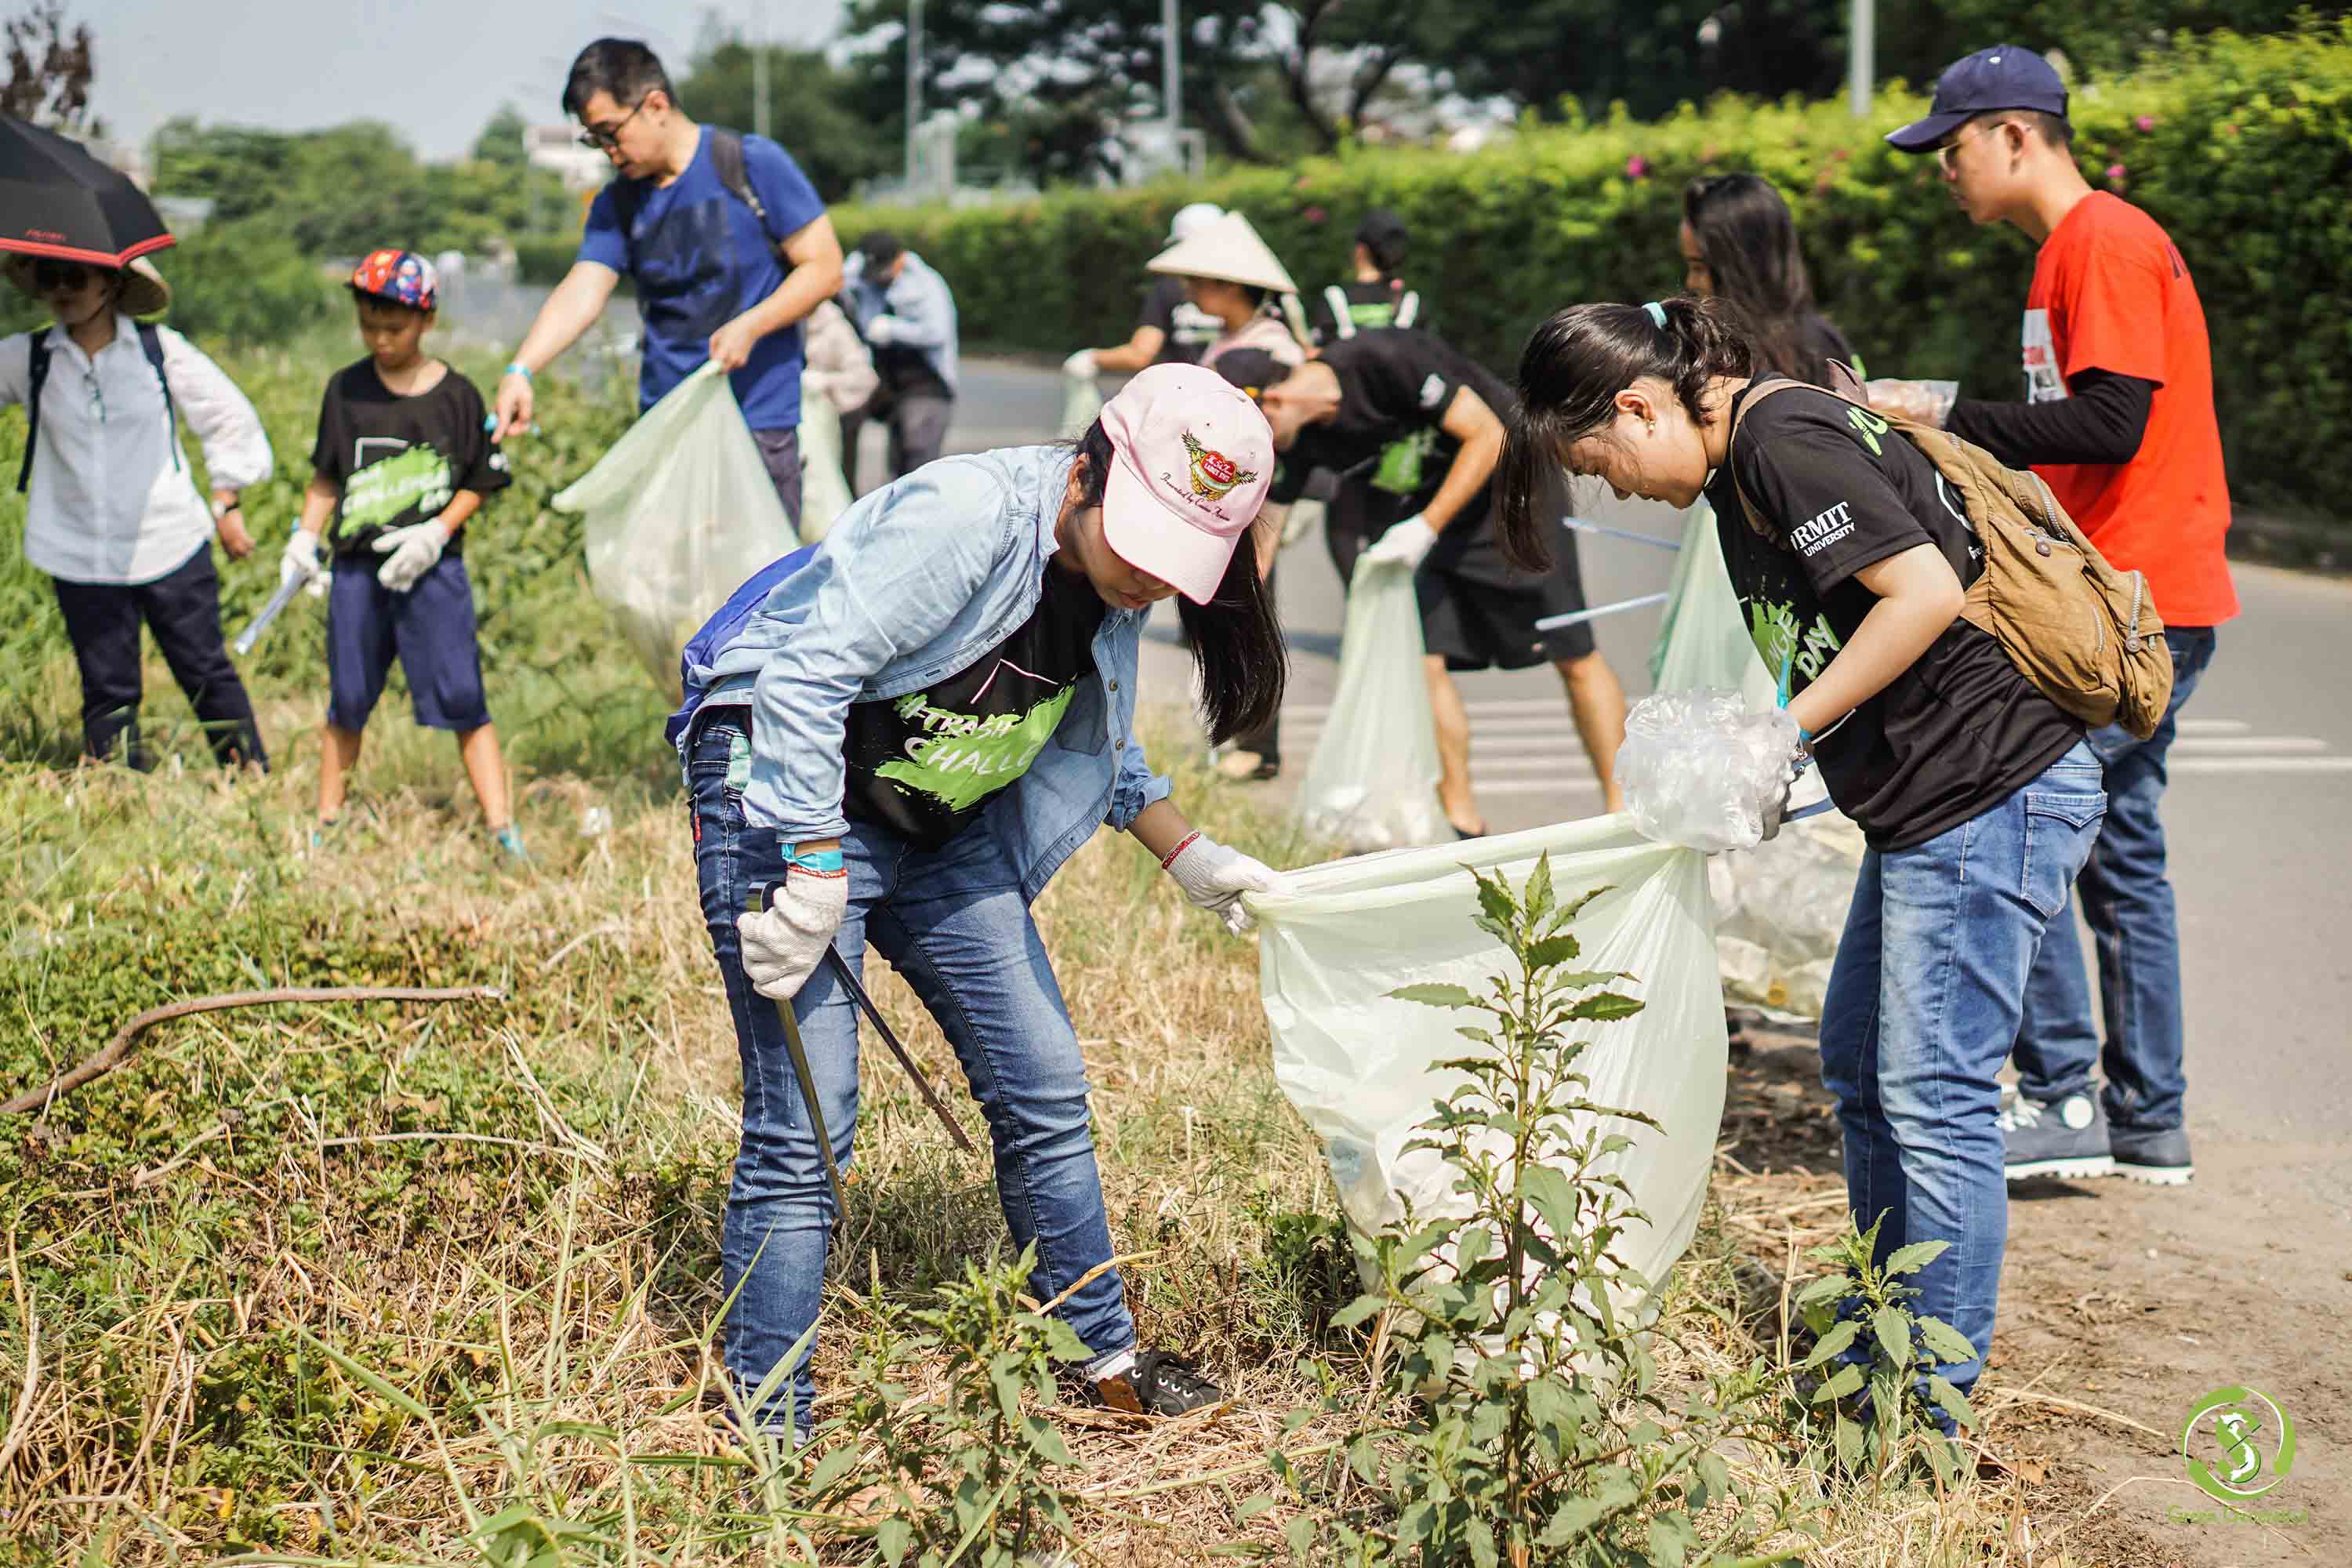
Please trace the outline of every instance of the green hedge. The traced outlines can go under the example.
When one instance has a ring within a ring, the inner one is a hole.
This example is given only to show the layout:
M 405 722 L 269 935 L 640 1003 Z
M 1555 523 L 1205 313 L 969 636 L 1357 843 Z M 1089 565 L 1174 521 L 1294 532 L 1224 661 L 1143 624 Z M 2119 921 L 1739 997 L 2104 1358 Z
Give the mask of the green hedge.
M 2032 266 L 2032 246 L 2011 228 L 1973 229 L 1943 193 L 1933 160 L 1897 155 L 1879 137 L 1925 110 L 1919 95 L 1895 88 L 1860 121 L 1837 104 L 1719 102 L 1651 124 L 1626 120 L 1528 132 L 1483 153 L 1360 153 L 1199 183 L 968 209 L 837 209 L 844 237 L 887 226 L 944 272 L 956 292 L 967 342 L 1052 353 L 1126 338 L 1143 272 L 1176 205 L 1203 197 L 1243 210 L 1310 289 L 1339 274 L 1357 217 L 1371 205 L 1399 210 L 1418 237 L 1412 278 L 1432 294 L 1449 338 L 1507 374 L 1529 327 L 1553 308 L 1583 300 L 1655 298 L 1680 286 L 1676 230 L 1682 185 L 1698 173 L 1749 168 L 1773 180 L 1794 205 L 1823 302 L 1877 374 L 1958 377 L 1976 395 L 2019 394 L 2019 320 Z M 2212 334 L 2218 400 L 2233 482 L 2247 500 L 2304 510 L 2339 510 L 2352 482 L 2352 22 L 2272 37 L 2184 42 L 2166 64 L 2076 94 L 2077 150 L 2090 180 L 2146 207 L 2168 228 L 2194 269 Z

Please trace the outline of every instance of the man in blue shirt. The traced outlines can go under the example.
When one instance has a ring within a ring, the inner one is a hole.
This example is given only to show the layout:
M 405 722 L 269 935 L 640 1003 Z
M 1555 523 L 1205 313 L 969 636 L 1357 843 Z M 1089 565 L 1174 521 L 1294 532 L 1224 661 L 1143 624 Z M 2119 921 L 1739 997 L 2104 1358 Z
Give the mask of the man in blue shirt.
M 872 353 L 880 385 L 866 405 L 842 421 L 845 465 L 855 486 L 859 436 L 869 418 L 887 423 L 889 478 L 894 479 L 940 458 L 956 395 L 959 356 L 957 313 L 950 291 L 941 276 L 887 231 L 866 234 L 848 263 L 845 304 Z
M 801 321 L 842 287 L 842 249 L 822 202 L 794 161 L 772 141 L 698 125 L 681 111 L 659 59 L 641 42 L 604 37 L 584 48 L 572 67 L 562 102 L 583 126 L 583 142 L 603 148 L 619 175 L 595 196 L 575 264 L 548 299 L 499 385 L 496 437 L 532 422 L 532 376 L 575 342 L 601 313 L 623 274 L 632 279 L 643 319 L 640 409 L 649 407 L 708 360 L 723 366 L 789 517 L 798 525 L 802 474 L 797 438 L 803 355 Z

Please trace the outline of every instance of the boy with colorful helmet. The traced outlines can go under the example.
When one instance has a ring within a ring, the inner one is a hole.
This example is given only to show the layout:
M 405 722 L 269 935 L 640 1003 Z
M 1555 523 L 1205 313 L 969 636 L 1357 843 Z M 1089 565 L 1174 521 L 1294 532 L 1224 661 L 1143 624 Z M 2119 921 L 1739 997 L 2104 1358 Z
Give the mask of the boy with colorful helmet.
M 435 321 L 438 280 L 433 262 L 411 251 L 381 248 L 363 258 L 349 281 L 368 356 L 337 373 L 323 394 L 301 521 L 281 554 L 281 581 L 331 574 L 328 637 L 330 700 L 323 732 L 316 842 L 338 819 L 366 724 L 397 654 L 406 675 L 418 723 L 452 731 L 488 828 L 505 855 L 521 859 L 523 844 L 512 822 L 502 758 L 484 695 L 472 590 L 463 559 L 463 530 L 488 495 L 509 483 L 505 460 L 488 435 L 486 407 L 478 391 L 453 367 L 421 352 L 421 339 Z M 318 558 L 322 538 L 331 546 L 331 568 Z

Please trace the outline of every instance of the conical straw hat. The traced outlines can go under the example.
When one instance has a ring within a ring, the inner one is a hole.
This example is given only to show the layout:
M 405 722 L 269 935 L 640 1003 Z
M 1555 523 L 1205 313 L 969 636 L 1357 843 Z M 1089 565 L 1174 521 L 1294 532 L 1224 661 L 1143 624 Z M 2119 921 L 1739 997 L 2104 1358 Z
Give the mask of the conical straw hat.
M 1168 248 L 1147 264 L 1150 270 L 1159 273 L 1220 279 L 1289 294 L 1296 294 L 1298 288 L 1243 214 L 1229 212 L 1199 233 Z

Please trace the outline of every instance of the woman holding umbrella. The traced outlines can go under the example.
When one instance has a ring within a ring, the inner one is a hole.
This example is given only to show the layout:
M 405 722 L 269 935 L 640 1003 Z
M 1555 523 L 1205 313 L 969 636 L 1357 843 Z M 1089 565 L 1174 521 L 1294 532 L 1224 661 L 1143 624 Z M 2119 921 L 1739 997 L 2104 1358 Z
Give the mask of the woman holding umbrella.
M 270 476 L 273 456 L 254 406 L 210 359 L 173 330 L 138 322 L 169 305 L 169 287 L 143 258 L 121 268 L 18 253 L 0 271 L 47 309 L 57 325 L 0 340 L 0 403 L 26 403 L 25 557 L 51 576 L 80 670 L 85 752 L 105 760 L 127 731 L 127 762 L 142 770 L 152 764 L 135 724 L 142 696 L 141 624 L 149 626 L 221 762 L 268 766 L 248 697 L 223 644 L 212 542 L 215 534 L 233 559 L 254 549 L 238 508 L 238 491 Z M 176 427 L 183 414 L 202 443 L 212 489 L 210 507 L 198 491 Z

